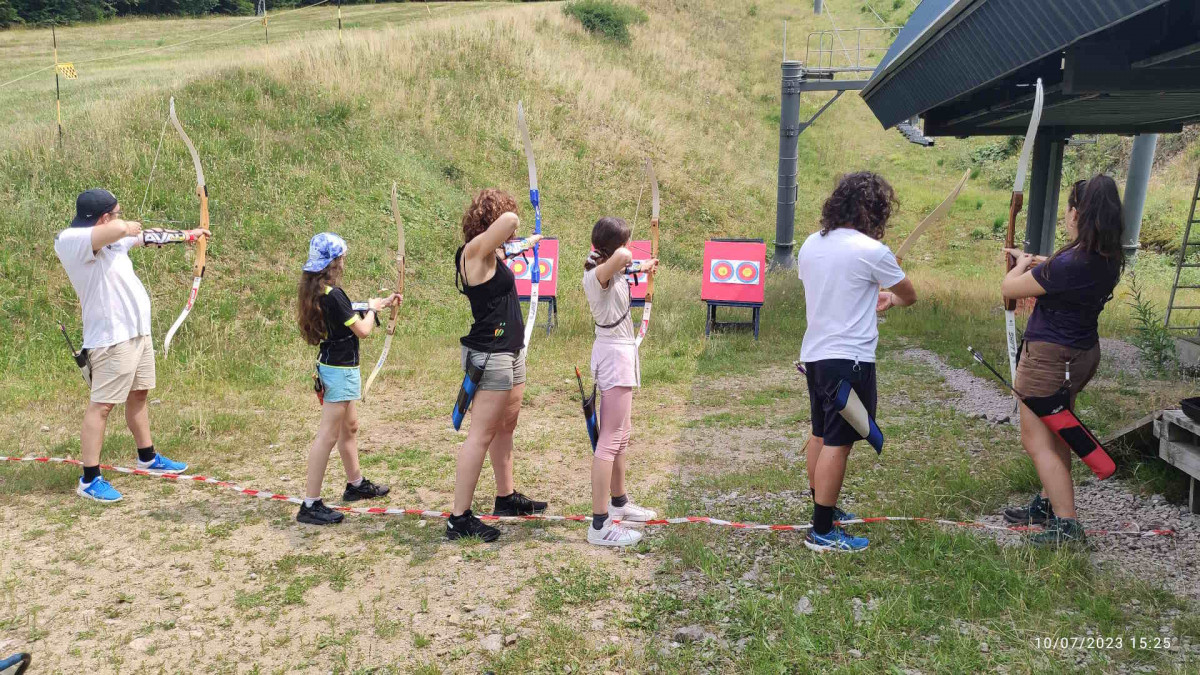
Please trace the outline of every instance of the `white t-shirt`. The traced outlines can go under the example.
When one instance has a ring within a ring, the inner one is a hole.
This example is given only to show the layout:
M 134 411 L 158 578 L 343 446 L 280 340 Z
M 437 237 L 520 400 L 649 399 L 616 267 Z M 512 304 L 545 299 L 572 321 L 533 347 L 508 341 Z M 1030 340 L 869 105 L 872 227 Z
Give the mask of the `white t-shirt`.
M 894 255 L 886 245 L 852 228 L 838 228 L 823 236 L 818 232 L 807 237 L 798 254 L 798 272 L 805 289 L 807 327 L 802 344 L 800 358 L 804 363 L 832 359 L 846 359 L 874 363 L 878 335 L 876 307 L 880 289 L 890 287 L 902 281 L 905 276 Z
M 83 327 L 83 348 L 94 349 L 114 345 L 137 337 L 150 335 L 150 300 L 144 286 L 136 275 L 127 251 L 141 243 L 138 237 L 125 237 L 93 253 L 90 227 L 64 229 L 55 237 L 55 251 L 69 277 L 81 304 Z

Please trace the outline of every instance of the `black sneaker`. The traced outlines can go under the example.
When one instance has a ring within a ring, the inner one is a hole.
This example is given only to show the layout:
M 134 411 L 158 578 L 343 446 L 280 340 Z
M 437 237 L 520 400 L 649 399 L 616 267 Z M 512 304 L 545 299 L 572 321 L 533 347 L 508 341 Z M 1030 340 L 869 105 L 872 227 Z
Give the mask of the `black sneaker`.
M 499 538 L 501 531 L 484 523 L 468 509 L 460 516 L 452 516 L 447 520 L 446 533 L 448 540 L 455 540 L 466 537 L 477 537 L 485 542 L 492 542 Z
M 1019 525 L 1043 525 L 1054 518 L 1052 506 L 1049 500 L 1037 493 L 1027 507 L 1008 507 L 1004 509 L 1003 516 L 1007 522 Z
M 341 523 L 344 519 L 344 514 L 340 512 L 332 510 L 324 504 L 322 500 L 316 500 L 311 507 L 302 504 L 296 518 L 298 522 L 307 524 L 318 525 L 328 525 Z
M 548 503 L 532 500 L 521 493 L 516 491 L 505 497 L 496 496 L 493 515 L 500 516 L 519 516 L 539 514 L 547 509 Z
M 1032 534 L 1029 538 L 1030 543 L 1038 546 L 1053 547 L 1068 545 L 1085 545 L 1087 540 L 1083 528 L 1076 519 L 1053 517 L 1046 522 L 1044 531 Z
M 391 491 L 388 486 L 374 484 L 370 480 L 363 478 L 359 486 L 356 487 L 347 483 L 343 496 L 343 501 L 349 502 L 386 496 Z

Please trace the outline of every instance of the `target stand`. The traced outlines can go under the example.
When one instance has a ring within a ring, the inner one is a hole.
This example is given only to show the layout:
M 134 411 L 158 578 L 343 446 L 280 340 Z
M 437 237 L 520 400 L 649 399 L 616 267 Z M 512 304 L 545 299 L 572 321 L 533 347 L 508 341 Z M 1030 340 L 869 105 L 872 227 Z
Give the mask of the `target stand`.
M 549 237 L 540 240 L 538 260 L 540 270 L 538 303 L 547 303 L 545 327 L 547 335 L 557 326 L 557 272 L 559 257 L 559 243 L 557 238 Z M 504 263 L 513 271 L 519 302 L 528 303 L 531 297 L 531 269 L 533 258 L 532 249 L 524 255 L 508 259 Z
M 761 312 L 764 302 L 765 280 L 765 258 L 766 248 L 762 239 L 713 239 L 705 242 L 702 285 L 702 299 L 707 305 L 707 315 L 705 329 L 706 338 L 715 330 L 738 327 L 752 327 L 755 340 L 759 338 Z M 751 322 L 722 322 L 717 320 L 717 307 L 751 308 Z

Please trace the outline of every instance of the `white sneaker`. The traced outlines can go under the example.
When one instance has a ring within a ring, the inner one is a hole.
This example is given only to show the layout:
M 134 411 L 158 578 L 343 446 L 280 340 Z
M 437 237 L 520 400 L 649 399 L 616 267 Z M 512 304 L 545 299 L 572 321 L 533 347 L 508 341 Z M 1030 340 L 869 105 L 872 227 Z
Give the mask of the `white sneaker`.
M 636 544 L 643 537 L 642 533 L 632 529 L 624 527 L 620 524 L 615 523 L 610 511 L 610 516 L 605 522 L 601 529 L 597 530 L 589 524 L 587 528 L 587 539 L 589 543 L 601 546 L 609 546 L 624 547 Z
M 639 523 L 655 519 L 657 515 L 655 511 L 636 505 L 631 501 L 627 501 L 624 507 L 609 506 L 609 510 L 610 518 L 614 518 L 621 521 Z

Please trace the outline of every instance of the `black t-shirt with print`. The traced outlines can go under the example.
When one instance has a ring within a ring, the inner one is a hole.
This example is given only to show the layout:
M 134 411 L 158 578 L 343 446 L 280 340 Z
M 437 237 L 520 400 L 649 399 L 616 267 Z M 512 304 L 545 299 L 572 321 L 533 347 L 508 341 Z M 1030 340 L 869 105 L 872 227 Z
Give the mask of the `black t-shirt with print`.
M 318 362 L 326 366 L 355 367 L 359 365 L 359 339 L 349 327 L 361 318 L 360 314 L 353 308 L 353 304 L 342 289 L 335 287 L 326 287 L 326 294 L 319 299 L 326 324 L 326 339 L 320 343 Z

